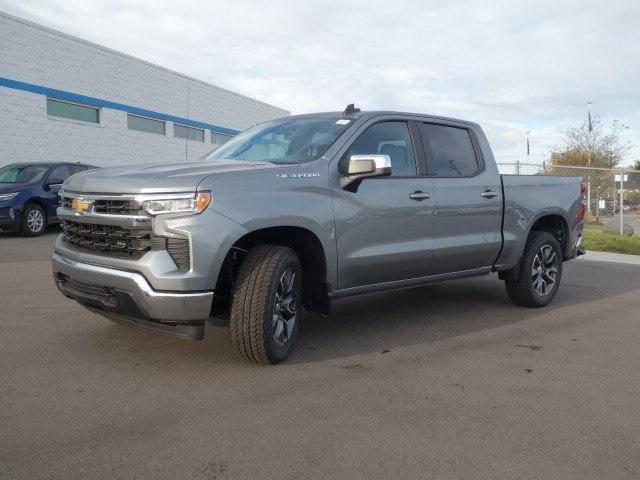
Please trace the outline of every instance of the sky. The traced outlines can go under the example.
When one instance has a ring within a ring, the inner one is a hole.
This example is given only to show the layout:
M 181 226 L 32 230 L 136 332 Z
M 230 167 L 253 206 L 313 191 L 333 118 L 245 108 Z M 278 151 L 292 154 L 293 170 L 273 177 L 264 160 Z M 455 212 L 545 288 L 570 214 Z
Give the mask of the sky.
M 0 0 L 0 10 L 105 46 L 298 113 L 341 110 L 350 102 L 365 110 L 399 110 L 455 117 L 478 122 L 485 130 L 499 162 L 526 161 L 526 131 L 530 132 L 531 163 L 542 163 L 553 148 L 562 148 L 564 131 L 586 120 L 587 101 L 592 101 L 592 113 L 608 129 L 615 120 L 627 127 L 621 135 L 630 148 L 624 163 L 629 164 L 640 158 L 640 7 L 638 0 L 578 1 L 374 1 L 264 1 L 68 0 Z

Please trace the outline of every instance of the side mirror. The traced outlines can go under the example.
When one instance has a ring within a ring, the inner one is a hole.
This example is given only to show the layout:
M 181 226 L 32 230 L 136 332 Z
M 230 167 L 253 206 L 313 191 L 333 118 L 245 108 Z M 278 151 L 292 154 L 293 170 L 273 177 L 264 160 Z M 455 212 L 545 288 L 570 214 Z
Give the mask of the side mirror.
M 47 180 L 44 186 L 47 188 L 59 187 L 62 185 L 63 181 L 64 180 L 53 178 L 51 178 Z
M 353 155 L 349 157 L 346 167 L 346 175 L 340 179 L 342 188 L 350 187 L 352 189 L 357 188 L 357 186 L 363 179 L 382 176 L 389 176 L 392 172 L 390 155 L 382 154 L 372 154 L 370 155 Z

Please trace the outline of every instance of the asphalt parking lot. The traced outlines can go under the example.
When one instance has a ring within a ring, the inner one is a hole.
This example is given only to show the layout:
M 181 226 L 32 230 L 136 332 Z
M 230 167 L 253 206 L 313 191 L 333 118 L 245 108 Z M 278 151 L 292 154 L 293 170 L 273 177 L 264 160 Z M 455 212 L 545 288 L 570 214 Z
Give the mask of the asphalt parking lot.
M 202 342 L 189 342 L 117 325 L 89 313 L 58 293 L 51 280 L 49 260 L 55 231 L 33 240 L 0 233 L 0 279 L 2 332 L 0 336 L 0 477 L 4 479 L 51 478 L 184 478 L 195 479 L 246 478 L 298 479 L 307 478 L 373 478 L 640 479 L 640 266 L 579 261 L 567 263 L 561 289 L 552 306 L 537 310 L 518 308 L 508 300 L 501 282 L 494 276 L 341 300 L 330 319 L 307 315 L 301 328 L 298 346 L 287 363 L 276 367 L 258 367 L 234 358 L 227 328 L 210 324 Z

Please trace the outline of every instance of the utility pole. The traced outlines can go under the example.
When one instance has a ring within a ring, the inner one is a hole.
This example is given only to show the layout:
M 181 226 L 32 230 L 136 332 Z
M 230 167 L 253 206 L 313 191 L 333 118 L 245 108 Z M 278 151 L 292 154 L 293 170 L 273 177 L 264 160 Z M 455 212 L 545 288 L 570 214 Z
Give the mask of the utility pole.
M 588 109 L 588 130 L 587 141 L 588 159 L 588 163 L 589 171 L 588 169 L 587 192 L 587 207 L 588 211 L 591 211 L 591 169 L 590 171 L 591 163 L 591 140 L 593 128 L 592 126 L 591 111 L 591 107 L 592 101 L 587 101 Z
M 625 174 L 621 171 L 620 180 L 620 235 L 624 235 L 624 223 L 623 219 L 624 211 L 624 202 L 623 198 Z

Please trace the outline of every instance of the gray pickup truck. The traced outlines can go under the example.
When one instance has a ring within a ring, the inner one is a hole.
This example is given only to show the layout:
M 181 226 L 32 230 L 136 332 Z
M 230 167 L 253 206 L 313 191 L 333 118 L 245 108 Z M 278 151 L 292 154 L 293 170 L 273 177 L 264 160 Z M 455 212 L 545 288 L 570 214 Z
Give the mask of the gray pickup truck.
M 505 281 L 509 298 L 527 307 L 547 306 L 559 288 L 564 261 L 579 256 L 584 209 L 580 178 L 500 175 L 483 130 L 475 123 L 426 115 L 380 111 L 362 112 L 350 105 L 344 112 L 292 116 L 256 125 L 215 150 L 203 162 L 168 165 L 130 165 L 76 174 L 64 182 L 58 214 L 64 232 L 57 238 L 52 262 L 55 282 L 60 291 L 85 307 L 115 321 L 191 339 L 202 339 L 207 318 L 228 318 L 234 348 L 242 357 L 257 363 L 277 363 L 286 358 L 294 342 L 302 307 L 328 315 L 332 299 L 383 290 L 412 287 L 449 279 L 496 273 Z

